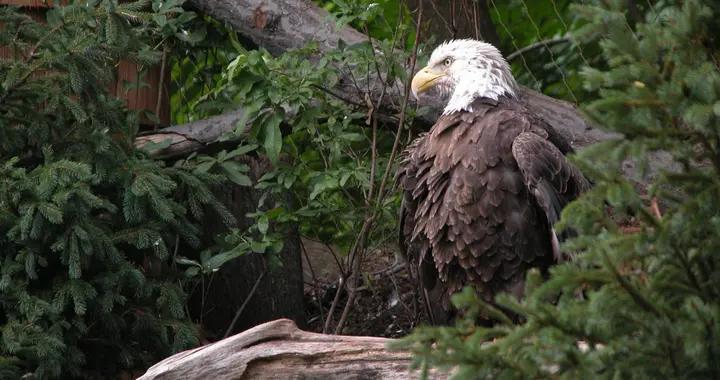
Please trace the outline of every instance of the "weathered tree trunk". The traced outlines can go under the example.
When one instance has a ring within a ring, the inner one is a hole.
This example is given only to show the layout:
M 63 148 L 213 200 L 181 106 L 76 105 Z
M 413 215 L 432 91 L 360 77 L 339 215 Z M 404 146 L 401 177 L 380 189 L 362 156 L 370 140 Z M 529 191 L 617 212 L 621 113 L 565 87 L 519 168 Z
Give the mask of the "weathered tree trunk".
M 310 42 L 317 42 L 322 50 L 327 51 L 336 48 L 340 39 L 350 45 L 366 41 L 365 35 L 351 28 L 343 27 L 338 28 L 333 18 L 323 9 L 316 6 L 311 0 L 190 0 L 191 6 L 203 13 L 211 16 L 222 22 L 254 43 L 268 50 L 271 54 L 278 55 L 290 49 L 303 47 Z
M 372 380 L 376 379 L 399 380 L 419 378 L 419 372 L 410 370 L 411 356 L 408 352 L 389 351 L 386 346 L 392 339 L 372 337 L 361 337 L 318 334 L 299 330 L 291 320 L 281 319 L 264 324 L 218 342 L 176 354 L 151 367 L 139 380 L 173 380 L 210 379 L 216 380 L 237 379 L 332 379 L 336 380 L 357 379 Z M 440 373 L 431 373 L 429 379 L 446 379 L 448 375 Z
M 212 340 L 223 338 L 226 333 L 231 334 L 242 331 L 268 321 L 280 318 L 289 318 L 301 326 L 305 326 L 304 288 L 300 246 L 300 237 L 296 227 L 289 227 L 284 233 L 284 246 L 275 258 L 279 259 L 282 265 L 274 265 L 268 255 L 249 253 L 225 263 L 217 272 L 192 294 L 189 302 L 192 318 L 201 322 L 206 337 Z M 266 196 L 265 205 L 273 205 L 275 195 L 263 194 L 263 190 L 232 185 L 225 188 L 216 190 L 216 194 L 238 220 L 237 228 L 241 231 L 247 230 L 254 221 L 245 214 L 255 211 L 262 195 Z M 203 224 L 204 234 L 207 244 L 211 246 L 215 237 L 226 229 L 219 216 L 208 214 Z M 271 169 L 267 159 L 253 157 L 244 157 L 242 161 L 250 167 L 249 175 L 254 182 Z

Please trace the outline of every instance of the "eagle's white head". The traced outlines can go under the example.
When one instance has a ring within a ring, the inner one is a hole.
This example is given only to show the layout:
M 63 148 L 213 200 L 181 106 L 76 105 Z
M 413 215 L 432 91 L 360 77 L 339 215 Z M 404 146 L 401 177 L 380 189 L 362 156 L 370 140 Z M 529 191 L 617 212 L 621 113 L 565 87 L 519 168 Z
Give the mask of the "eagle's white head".
M 451 40 L 438 46 L 431 55 L 428 65 L 417 73 L 412 81 L 411 87 L 413 94 L 416 98 L 422 93 L 432 89 L 439 91 L 444 96 L 449 95 L 449 100 L 442 114 L 447 114 L 462 110 L 471 111 L 470 106 L 475 99 L 484 97 L 496 100 L 501 96 L 515 97 L 517 85 L 509 66 L 497 48 L 488 43 L 471 39 Z

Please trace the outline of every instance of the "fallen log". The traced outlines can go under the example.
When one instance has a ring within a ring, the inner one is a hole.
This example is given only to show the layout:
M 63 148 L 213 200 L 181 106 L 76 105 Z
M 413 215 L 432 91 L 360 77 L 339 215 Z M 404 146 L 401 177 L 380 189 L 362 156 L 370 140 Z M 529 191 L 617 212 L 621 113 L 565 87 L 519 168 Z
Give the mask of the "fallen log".
M 310 0 L 192 0 L 187 2 L 195 9 L 224 23 L 236 32 L 249 39 L 257 45 L 264 48 L 274 55 L 278 55 L 288 50 L 303 47 L 311 42 L 316 42 L 322 51 L 328 51 L 337 48 L 339 40 L 343 40 L 346 44 L 351 45 L 366 41 L 365 35 L 350 27 L 338 27 L 333 17 L 325 10 L 319 7 Z
M 239 122 L 244 119 L 245 112 L 241 109 L 205 119 L 175 126 L 166 127 L 152 133 L 140 135 L 135 139 L 135 148 L 146 149 L 153 156 L 159 158 L 167 158 L 185 155 L 202 149 L 208 145 L 215 143 L 225 134 L 234 130 Z
M 139 380 L 244 379 L 389 379 L 419 379 L 419 371 L 410 370 L 411 354 L 407 352 L 388 350 L 386 346 L 392 339 L 383 338 L 318 334 L 299 330 L 291 320 L 281 319 L 260 325 L 241 333 L 214 343 L 176 354 L 152 366 Z M 447 374 L 435 372 L 430 374 L 430 379 L 447 379 Z

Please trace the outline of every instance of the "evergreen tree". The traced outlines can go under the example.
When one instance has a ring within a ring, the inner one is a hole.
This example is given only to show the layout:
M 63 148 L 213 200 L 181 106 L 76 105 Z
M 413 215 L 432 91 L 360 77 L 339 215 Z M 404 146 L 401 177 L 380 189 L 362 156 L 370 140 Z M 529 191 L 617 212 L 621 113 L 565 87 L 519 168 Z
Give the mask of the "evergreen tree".
M 584 107 L 597 123 L 622 134 L 623 138 L 591 146 L 580 153 L 577 162 L 595 182 L 594 189 L 564 210 L 560 227 L 572 227 L 578 235 L 563 246 L 566 251 L 577 252 L 577 260 L 553 267 L 549 279 L 543 280 L 537 272 L 529 272 L 526 298 L 519 302 L 504 295 L 498 303 L 525 317 L 526 323 L 512 326 L 502 312 L 475 299 L 471 290 L 455 296 L 456 305 L 466 310 L 466 318 L 453 327 L 421 329 L 404 342 L 414 349 L 419 364 L 443 367 L 456 367 L 456 378 L 720 378 L 720 180 L 720 13 L 720 4 L 712 1 L 680 0 L 643 4 L 644 19 L 630 20 L 623 1 L 599 1 L 573 8 L 583 22 L 575 33 L 582 43 L 598 42 L 605 62 L 602 67 L 587 67 L 583 72 L 586 89 L 595 92 L 598 98 Z M 647 175 L 648 187 L 639 191 L 621 172 L 623 162 L 629 159 L 646 170 L 661 151 L 675 163 Z M 476 326 L 473 318 L 481 311 L 503 321 L 492 327 Z M 653 197 L 661 206 L 661 213 L 649 211 Z M 626 228 L 625 222 L 633 221 L 633 228 Z
M 0 61 L 0 378 L 18 378 L 30 372 L 36 378 L 115 378 L 121 370 L 141 369 L 170 354 L 197 344 L 197 332 L 186 316 L 184 294 L 178 277 L 169 265 L 180 241 L 197 248 L 199 244 L 197 221 L 208 206 L 232 219 L 208 188 L 221 182 L 221 177 L 196 170 L 186 161 L 169 166 L 133 146 L 138 129 L 138 117 L 108 92 L 120 58 L 146 66 L 161 61 L 157 47 L 183 33 L 179 27 L 194 16 L 182 10 L 179 1 L 142 1 L 120 4 L 115 0 L 77 2 L 48 10 L 46 24 L 35 21 L 15 8 L 0 7 L 0 45 L 13 49 L 16 58 Z

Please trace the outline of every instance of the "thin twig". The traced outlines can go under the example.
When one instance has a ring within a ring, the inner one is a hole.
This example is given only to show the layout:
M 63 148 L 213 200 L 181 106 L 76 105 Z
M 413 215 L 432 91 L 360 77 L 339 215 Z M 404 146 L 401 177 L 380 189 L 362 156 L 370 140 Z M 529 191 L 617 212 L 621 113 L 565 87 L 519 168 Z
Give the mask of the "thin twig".
M 266 272 L 262 272 L 259 276 L 243 303 L 237 311 L 231 323 L 225 333 L 223 338 L 227 338 L 232 331 L 239 317 L 250 300 L 256 291 L 259 284 Z
M 318 281 L 313 268 L 306 248 L 304 242 L 303 244 L 303 239 L 299 239 L 300 246 L 302 251 L 304 255 L 309 269 L 313 280 L 313 293 L 318 305 L 320 312 L 320 316 L 323 321 L 325 318 L 321 300 L 319 296 Z
M 335 330 L 333 333 L 337 335 L 341 333 L 350 311 L 351 307 L 354 303 L 356 296 L 357 292 L 356 288 L 349 291 L 349 296 Z
M 366 205 L 369 206 L 372 200 L 374 193 L 375 175 L 377 163 L 377 132 L 378 124 L 376 115 L 382 104 L 387 87 L 387 86 L 383 81 L 383 87 L 377 103 L 375 106 L 370 99 L 370 101 L 372 108 L 371 112 L 372 124 L 372 133 L 371 156 L 370 186 L 366 200 Z
M 566 43 L 570 43 L 571 39 L 568 37 L 557 38 L 549 39 L 533 43 L 517 50 L 507 56 L 506 60 L 509 62 L 522 55 L 536 49 L 547 48 L 554 45 Z
M 359 109 L 363 109 L 367 108 L 367 104 L 362 104 L 346 96 L 341 95 L 322 86 L 312 85 L 312 87 L 324 92 L 333 97 L 355 107 Z M 397 120 L 395 116 L 384 112 L 380 112 L 377 108 L 375 111 L 376 117 L 385 123 L 396 122 Z M 362 93 L 362 89 L 356 88 L 359 93 Z
M 403 262 L 399 262 L 396 259 L 395 263 L 391 266 L 387 268 L 383 269 L 370 273 L 370 275 L 374 277 L 377 276 L 383 275 L 387 273 L 394 274 L 406 269 L 406 264 Z
M 472 4 L 472 11 L 473 25 L 475 32 L 475 39 L 479 40 L 483 39 L 481 35 L 479 30 L 479 26 L 477 14 L 478 12 L 477 8 L 478 4 L 474 1 Z
M 216 277 L 217 272 L 213 271 L 210 275 L 210 277 L 206 288 L 204 285 L 204 280 L 205 276 L 204 275 L 202 276 L 203 280 L 203 298 L 201 310 L 201 313 L 204 312 L 205 303 L 205 299 L 207 298 L 208 293 L 210 290 L 215 277 Z
M 377 140 L 377 119 L 373 117 L 372 120 L 372 132 L 371 155 L 371 159 L 370 182 L 370 186 L 366 200 L 366 206 L 370 206 L 370 203 L 374 194 L 375 175 L 377 163 L 377 146 L 376 148 Z
M 451 27 L 452 34 L 451 36 L 454 40 L 457 36 L 457 30 L 456 9 L 456 0 L 451 0 L 450 8 L 451 16 Z
M 333 91 L 322 86 L 313 84 L 311 87 L 315 88 L 332 96 L 344 102 L 357 107 L 359 108 L 363 108 L 366 106 L 354 100 L 339 94 Z
M 162 102 L 163 96 L 163 91 L 165 75 L 166 64 L 167 54 L 167 50 L 163 49 L 162 57 L 161 61 L 160 76 L 158 86 L 157 96 L 155 108 L 155 116 L 160 118 L 160 110 Z M 156 124 L 152 130 L 157 130 L 157 126 Z
M 344 277 L 341 275 L 338 280 L 338 285 L 337 290 L 330 307 L 328 311 L 328 314 L 325 320 L 323 330 L 323 334 L 328 332 L 331 320 L 338 302 L 345 283 L 344 282 Z
M 390 171 L 399 147 L 400 139 L 405 122 L 407 106 L 410 94 L 410 87 L 409 83 L 405 87 L 398 125 L 390 156 L 386 168 L 378 193 L 378 202 L 376 202 L 376 209 L 379 207 L 381 202 Z M 421 30 L 420 26 L 422 18 L 422 10 L 423 12 L 422 2 L 419 2 L 418 13 L 418 19 L 413 49 L 413 52 L 410 58 L 410 74 L 414 73 L 417 58 L 417 54 L 419 43 L 419 38 Z
M 499 9 L 496 4 L 494 0 L 489 0 L 496 13 L 498 22 L 500 25 L 510 38 L 511 43 L 516 50 L 520 50 L 520 48 L 517 44 L 514 36 L 506 24 L 502 20 L 502 16 Z M 540 82 L 534 74 L 530 68 L 524 56 L 521 53 L 520 57 L 526 70 L 534 80 L 536 88 L 540 88 Z
M 454 39 L 455 35 L 454 37 L 455 32 L 450 24 L 440 11 L 437 6 L 435 2 L 435 0 L 430 0 L 430 4 L 432 7 L 434 11 L 436 16 L 442 21 L 445 26 L 445 27 L 452 37 Z
M 201 273 L 201 306 L 199 319 L 200 321 L 200 325 L 204 324 L 203 323 L 203 320 L 205 308 L 205 297 L 206 293 L 205 282 L 205 275 Z
M 566 78 L 565 74 L 562 69 L 557 62 L 553 52 L 545 42 L 545 40 L 541 40 L 549 54 L 552 62 L 558 71 L 561 77 L 563 83 L 566 88 L 576 104 L 579 102 L 575 95 L 572 89 L 569 85 Z M 539 28 L 535 21 L 532 17 L 529 9 L 527 5 L 524 0 L 520 0 L 525 10 L 529 20 L 531 24 L 535 29 L 537 38 L 541 39 L 541 33 Z
M 346 271 L 338 257 L 337 253 L 335 251 L 332 247 L 332 246 L 327 243 L 323 242 L 323 243 L 331 254 L 340 272 L 343 276 L 346 275 Z
M 364 249 L 368 234 L 380 208 L 385 195 L 385 189 L 391 168 L 398 150 L 403 128 L 405 123 L 406 113 L 410 92 L 410 85 L 406 84 L 400 112 L 399 121 L 393 145 L 376 197 L 376 202 L 369 218 L 364 221 L 362 228 L 350 252 L 349 260 L 351 271 L 348 283 L 349 297 L 335 331 L 337 334 L 341 333 L 348 314 L 351 307 L 354 302 L 356 292 L 353 288 L 357 280 L 359 263 L 361 259 L 361 253 Z M 413 52 L 410 58 L 410 62 L 409 73 L 414 73 L 417 58 L 423 10 L 422 2 L 418 3 L 418 12 Z
M 413 315 L 412 311 L 409 307 L 403 300 L 401 295 L 402 293 L 395 277 L 394 271 L 390 271 L 389 273 L 389 277 L 393 285 L 395 291 L 398 295 L 398 300 L 402 307 L 404 308 L 408 315 Z
M 348 299 L 346 302 L 335 330 L 335 334 L 341 334 L 343 327 L 351 306 L 354 302 L 356 294 L 356 286 L 357 278 L 360 267 L 361 253 L 364 249 L 368 233 L 372 225 L 374 214 L 364 220 L 362 228 L 351 249 L 348 259 L 350 269 L 350 273 L 345 285 L 348 291 Z

